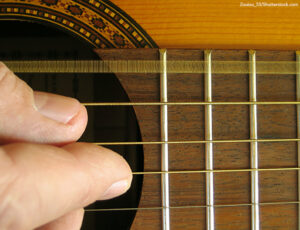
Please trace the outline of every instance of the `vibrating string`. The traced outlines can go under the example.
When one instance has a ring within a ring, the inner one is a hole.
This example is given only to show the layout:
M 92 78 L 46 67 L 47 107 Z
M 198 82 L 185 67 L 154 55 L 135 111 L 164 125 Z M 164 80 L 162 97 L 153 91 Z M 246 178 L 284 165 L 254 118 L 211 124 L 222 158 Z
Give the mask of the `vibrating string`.
M 161 73 L 161 61 L 157 60 L 75 60 L 55 60 L 51 61 L 47 60 L 40 60 L 36 61 L 3 61 L 10 69 L 16 73 Z M 296 74 L 297 72 L 295 61 L 256 61 L 256 74 Z M 214 74 L 249 74 L 249 61 L 212 61 L 211 72 Z M 205 73 L 205 61 L 194 61 L 178 60 L 174 61 L 170 60 L 167 63 L 167 70 L 168 74 L 173 73 Z

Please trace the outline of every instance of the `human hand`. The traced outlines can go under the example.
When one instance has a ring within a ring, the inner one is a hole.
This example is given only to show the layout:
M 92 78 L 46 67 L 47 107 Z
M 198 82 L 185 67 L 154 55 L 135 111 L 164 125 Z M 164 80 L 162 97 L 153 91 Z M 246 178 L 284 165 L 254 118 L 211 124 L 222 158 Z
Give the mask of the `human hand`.
M 127 191 L 131 183 L 132 177 L 130 168 L 124 159 L 119 155 L 107 149 L 92 144 L 82 143 L 72 143 L 79 139 L 85 129 L 87 121 L 87 114 L 85 108 L 77 100 L 61 96 L 39 92 L 35 92 L 24 82 L 15 76 L 4 64 L 0 62 L 0 144 L 0 203 L 0 229 L 11 230 L 28 230 L 36 228 L 43 230 L 76 230 L 80 229 L 83 217 L 83 208 L 96 200 L 110 199 Z

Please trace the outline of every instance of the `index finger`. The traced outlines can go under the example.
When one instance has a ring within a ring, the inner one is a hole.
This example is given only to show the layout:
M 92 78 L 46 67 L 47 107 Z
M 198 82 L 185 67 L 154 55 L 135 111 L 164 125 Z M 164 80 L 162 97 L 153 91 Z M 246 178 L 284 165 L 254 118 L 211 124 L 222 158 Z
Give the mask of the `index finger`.
M 43 92 L 34 92 L 25 82 L 20 79 L 3 64 L 0 62 L 0 135 L 0 143 L 27 142 L 43 143 L 61 145 L 73 142 L 78 140 L 84 131 L 87 123 L 87 112 L 84 106 L 75 99 Z
M 130 168 L 124 159 L 119 155 L 107 149 L 92 144 L 78 143 L 70 144 L 62 148 L 46 145 L 20 143 L 7 145 L 0 148 L 0 229 L 32 229 L 49 222 L 69 212 L 78 208 L 83 207 L 97 200 L 109 199 L 125 192 L 129 188 L 132 177 Z

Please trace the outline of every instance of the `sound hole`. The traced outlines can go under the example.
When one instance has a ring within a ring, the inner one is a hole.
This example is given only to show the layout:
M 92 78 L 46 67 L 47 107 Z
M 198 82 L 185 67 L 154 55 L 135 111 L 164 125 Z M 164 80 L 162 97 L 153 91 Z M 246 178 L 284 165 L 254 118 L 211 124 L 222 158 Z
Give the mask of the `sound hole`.
M 53 27 L 47 24 L 43 25 L 35 23 L 23 21 L 0 21 L 0 27 L 4 32 L 0 38 L 0 60 L 43 60 L 50 59 L 54 60 L 63 59 L 99 59 L 86 42 L 78 39 L 72 35 Z M 78 98 L 82 102 L 124 102 L 129 101 L 128 97 L 117 78 L 112 74 L 19 74 L 17 75 L 27 82 L 34 90 L 45 91 Z M 80 141 L 91 142 L 116 142 L 141 141 L 139 128 L 133 108 L 127 107 L 88 107 L 89 121 L 87 128 Z M 135 211 L 107 211 L 103 212 L 86 212 L 82 229 L 129 229 L 135 216 Z M 141 193 L 142 181 L 143 177 L 135 177 L 131 188 L 127 193 L 120 197 L 112 200 L 97 202 L 86 208 L 88 209 L 119 208 L 133 208 L 138 206 Z M 113 150 L 121 154 L 129 163 L 133 171 L 143 171 L 143 151 L 141 146 L 108 146 Z

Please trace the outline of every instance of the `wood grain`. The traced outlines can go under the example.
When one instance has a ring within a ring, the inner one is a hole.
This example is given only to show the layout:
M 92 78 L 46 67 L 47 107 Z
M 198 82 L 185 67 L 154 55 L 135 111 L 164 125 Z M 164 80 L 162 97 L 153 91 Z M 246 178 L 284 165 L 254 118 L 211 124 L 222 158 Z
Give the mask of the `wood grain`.
M 267 105 L 258 107 L 258 132 L 259 138 L 296 138 L 296 106 Z M 213 107 L 213 138 L 217 140 L 222 139 L 249 139 L 249 106 L 243 105 L 219 105 Z M 169 106 L 169 140 L 204 140 L 204 106 Z M 249 204 L 251 200 L 250 172 L 230 173 L 216 173 L 214 182 L 215 190 L 215 203 L 219 205 L 232 204 Z M 172 207 L 205 205 L 205 174 L 171 174 L 170 179 L 170 203 Z M 297 201 L 297 173 L 293 171 L 259 172 L 261 202 Z M 128 94 L 131 101 L 139 102 L 146 101 L 159 101 L 159 74 L 154 74 L 116 74 Z M 259 143 L 259 168 L 297 167 L 297 145 L 293 142 L 282 142 L 280 143 Z M 203 101 L 203 74 L 168 74 L 169 101 Z M 286 100 L 295 100 L 295 75 L 280 75 L 276 76 L 258 75 L 258 97 L 259 101 Z M 248 101 L 248 75 L 235 75 L 219 74 L 213 76 L 213 101 Z M 214 169 L 234 169 L 250 167 L 250 149 L 248 143 L 222 143 L 214 145 Z M 200 170 L 205 168 L 204 144 L 177 144 L 170 146 L 170 170 Z M 270 205 L 261 207 L 261 224 L 264 229 L 297 229 L 297 205 Z M 251 223 L 251 206 L 240 206 L 238 207 L 217 207 L 215 211 L 216 229 L 250 229 Z M 155 106 L 135 106 L 135 110 L 140 126 L 143 141 L 149 141 L 160 140 L 160 108 Z M 172 229 L 205 229 L 206 213 L 205 208 L 192 208 L 182 209 L 171 209 L 171 223 Z M 160 175 L 145 175 L 140 207 L 161 207 Z M 102 59 L 158 59 L 158 50 L 137 50 L 129 51 L 123 50 L 95 50 Z M 161 229 L 161 210 L 139 210 L 131 229 Z M 144 145 L 144 171 L 160 171 L 160 145 Z M 203 60 L 203 50 L 168 50 L 168 60 Z M 232 51 L 214 50 L 212 56 L 213 60 L 247 60 L 247 51 L 238 50 Z M 291 51 L 272 52 L 258 51 L 257 60 L 283 60 L 290 61 L 295 60 L 295 54 Z
M 226 0 L 225 1 L 217 0 L 188 0 L 184 1 L 172 0 L 132 0 L 128 1 L 120 0 L 111 0 L 133 18 L 151 37 L 161 48 L 204 48 L 227 49 L 300 49 L 300 29 L 299 25 L 300 17 L 300 3 L 293 0 L 286 1 L 276 0 L 268 0 L 262 2 L 269 3 L 298 3 L 298 6 L 282 7 L 240 7 L 241 2 L 246 3 L 256 3 L 256 1 Z

